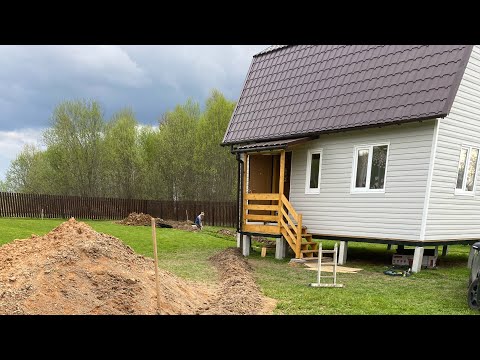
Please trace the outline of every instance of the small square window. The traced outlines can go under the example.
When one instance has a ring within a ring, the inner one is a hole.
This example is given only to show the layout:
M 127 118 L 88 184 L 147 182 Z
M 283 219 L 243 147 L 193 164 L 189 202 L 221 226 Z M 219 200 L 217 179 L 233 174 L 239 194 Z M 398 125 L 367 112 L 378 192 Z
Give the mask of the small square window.
M 380 145 L 373 145 L 359 146 L 355 147 L 352 189 L 353 192 L 384 192 L 389 144 L 382 144 Z
M 320 191 L 320 180 L 321 168 L 322 152 L 321 148 L 316 150 L 309 150 L 307 154 L 307 164 L 306 175 L 305 194 L 318 194 Z
M 455 194 L 465 194 L 472 195 L 474 194 L 474 190 L 476 175 L 478 161 L 479 149 L 472 147 L 462 147 L 461 149 L 459 162 L 458 167 L 456 185 Z

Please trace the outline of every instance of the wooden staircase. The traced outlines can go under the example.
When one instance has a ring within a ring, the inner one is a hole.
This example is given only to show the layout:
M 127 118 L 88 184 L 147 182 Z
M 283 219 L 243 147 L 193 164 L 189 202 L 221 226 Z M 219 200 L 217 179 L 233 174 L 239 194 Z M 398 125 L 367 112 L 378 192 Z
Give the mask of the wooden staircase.
M 295 254 L 296 258 L 305 258 L 314 259 L 318 258 L 318 250 L 319 243 L 313 241 L 312 234 L 309 234 L 306 227 L 302 225 L 302 214 L 298 214 L 286 197 L 282 193 L 281 198 L 281 206 L 280 222 L 279 222 L 281 234 L 291 247 Z

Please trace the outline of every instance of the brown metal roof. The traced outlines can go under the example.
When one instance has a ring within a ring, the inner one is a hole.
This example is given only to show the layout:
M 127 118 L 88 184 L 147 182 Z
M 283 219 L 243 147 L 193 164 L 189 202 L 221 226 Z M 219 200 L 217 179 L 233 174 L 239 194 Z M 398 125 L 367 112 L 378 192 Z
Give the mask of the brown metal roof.
M 472 49 L 470 45 L 293 45 L 270 47 L 254 56 L 239 100 L 224 137 L 223 144 L 229 144 L 297 137 L 325 132 L 439 117 L 444 117 L 449 112 Z

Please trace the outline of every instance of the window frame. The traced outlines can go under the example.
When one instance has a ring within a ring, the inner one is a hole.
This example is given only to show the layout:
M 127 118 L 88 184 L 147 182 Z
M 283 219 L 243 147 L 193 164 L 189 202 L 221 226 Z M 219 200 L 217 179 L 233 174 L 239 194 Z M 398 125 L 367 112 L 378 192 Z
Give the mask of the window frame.
M 390 147 L 390 142 L 380 142 L 382 143 L 364 144 L 355 145 L 353 150 L 352 173 L 351 185 L 350 192 L 351 194 L 374 193 L 385 193 L 387 182 L 387 177 L 389 157 Z M 384 187 L 381 189 L 369 189 L 370 184 L 372 160 L 373 154 L 373 147 L 387 146 L 387 151 L 385 167 Z M 361 150 L 369 150 L 367 169 L 366 186 L 365 188 L 359 188 L 355 187 L 357 174 L 358 151 Z
M 318 194 L 320 193 L 321 181 L 322 163 L 323 159 L 323 149 L 321 148 L 316 148 L 314 149 L 309 149 L 307 152 L 306 173 L 305 188 L 305 194 Z M 315 154 L 319 154 L 320 156 L 319 162 L 318 183 L 318 188 L 310 188 L 311 166 L 312 155 L 314 155 Z
M 454 194 L 457 195 L 475 196 L 477 179 L 478 167 L 479 163 L 480 151 L 480 147 L 478 146 L 462 144 L 460 148 L 460 152 L 459 157 L 457 164 L 455 181 L 454 190 L 455 188 Z M 473 187 L 472 191 L 468 191 L 464 189 L 466 189 L 466 185 L 468 174 L 468 170 L 470 163 L 471 153 L 472 149 L 477 149 L 479 152 L 479 156 L 477 156 L 477 160 L 474 177 L 473 182 Z M 457 184 L 459 167 L 461 160 L 461 154 L 463 149 L 467 149 L 467 154 L 464 172 L 464 175 L 462 181 L 462 189 L 458 189 Z

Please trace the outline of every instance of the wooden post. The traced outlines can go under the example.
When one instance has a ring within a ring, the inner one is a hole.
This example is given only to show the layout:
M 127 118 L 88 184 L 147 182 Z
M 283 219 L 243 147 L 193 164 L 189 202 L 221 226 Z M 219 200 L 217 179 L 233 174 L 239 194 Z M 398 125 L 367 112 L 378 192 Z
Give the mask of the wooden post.
M 298 214 L 297 235 L 296 243 L 296 249 L 295 254 L 296 252 L 296 258 L 300 258 L 301 256 L 301 251 L 302 233 L 302 214 Z
M 241 226 L 242 226 L 241 230 L 245 229 L 247 210 L 247 204 L 248 202 L 246 198 L 247 190 L 247 171 L 248 157 L 249 155 L 245 153 L 245 157 L 243 167 L 243 190 L 242 188 L 243 194 L 243 202 L 242 206 L 243 206 L 242 210 L 243 214 L 242 218 L 242 222 Z
M 279 204 L 278 213 L 278 232 L 281 233 L 281 226 L 282 212 L 283 204 L 282 199 L 282 195 L 284 191 L 284 184 L 285 162 L 285 152 L 286 151 L 282 150 L 280 156 L 280 164 L 279 185 L 279 195 L 278 206 Z
M 156 227 L 155 218 L 151 217 L 152 231 L 152 237 L 154 254 L 155 272 L 156 289 L 157 299 L 157 309 L 160 310 L 160 290 L 158 274 L 158 263 L 157 246 L 156 231 Z

